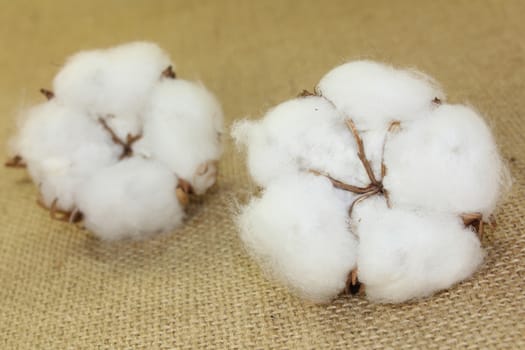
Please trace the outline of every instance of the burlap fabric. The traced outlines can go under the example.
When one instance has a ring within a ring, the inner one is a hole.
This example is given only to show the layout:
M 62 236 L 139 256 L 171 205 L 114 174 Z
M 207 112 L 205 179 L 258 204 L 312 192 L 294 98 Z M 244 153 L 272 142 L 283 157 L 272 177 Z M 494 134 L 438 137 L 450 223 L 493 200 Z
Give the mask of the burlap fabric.
M 365 57 L 389 61 L 399 65 L 417 67 L 436 77 L 443 85 L 452 102 L 470 102 L 488 117 L 515 179 L 514 188 L 497 216 L 497 228 L 488 231 L 483 241 L 487 251 L 486 263 L 470 280 L 424 301 L 393 306 L 372 304 L 361 297 L 341 297 L 328 305 L 309 305 L 267 279 L 245 253 L 237 237 L 231 214 L 234 202 L 244 200 L 252 189 L 242 159 L 228 139 L 218 188 L 191 209 L 187 226 L 171 234 L 142 242 L 106 244 L 94 239 L 89 233 L 53 220 L 35 204 L 37 192 L 23 171 L 0 169 L 0 349 L 172 349 L 214 348 L 219 349 L 284 348 L 290 349 L 381 348 L 525 348 L 525 210 L 523 199 L 525 192 L 524 86 L 525 76 L 525 1 L 403 1 L 389 2 L 311 1 L 66 1 L 0 1 L 0 140 L 3 144 L 14 129 L 13 117 L 20 107 L 42 99 L 37 88 L 50 86 L 50 80 L 66 56 L 82 48 L 102 47 L 137 39 L 156 40 L 174 56 L 180 77 L 202 80 L 221 98 L 229 126 L 234 119 L 247 116 L 258 117 L 269 107 L 295 95 L 304 88 L 311 88 L 327 70 L 346 60 Z

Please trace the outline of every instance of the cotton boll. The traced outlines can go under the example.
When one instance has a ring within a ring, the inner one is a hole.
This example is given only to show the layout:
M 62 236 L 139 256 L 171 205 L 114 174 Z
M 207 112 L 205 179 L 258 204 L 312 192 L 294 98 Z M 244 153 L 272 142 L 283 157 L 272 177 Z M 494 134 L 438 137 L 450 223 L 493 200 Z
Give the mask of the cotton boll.
M 153 91 L 144 113 L 144 124 L 143 139 L 133 148 L 137 153 L 153 157 L 162 161 L 175 173 L 191 183 L 194 191 L 198 194 L 202 194 L 215 182 L 217 171 L 216 163 L 222 152 L 220 136 L 223 131 L 223 115 L 220 105 L 214 96 L 203 85 L 179 79 L 174 80 L 165 80 L 159 83 Z
M 139 113 L 155 84 L 160 80 L 162 72 L 172 64 L 167 54 L 159 48 L 156 44 L 144 42 L 134 42 L 103 50 L 84 51 L 76 54 L 69 58 L 65 65 L 55 78 L 53 85 L 56 98 L 66 104 L 82 110 L 92 115 L 95 119 L 110 115 L 114 117 L 108 122 L 118 136 L 124 140 L 128 133 L 136 135 L 140 132 L 141 121 Z
M 353 119 L 360 130 L 367 130 L 386 126 L 393 120 L 407 121 L 417 118 L 425 111 L 430 109 L 433 101 L 436 97 L 443 101 L 445 97 L 439 86 L 429 77 L 414 70 L 401 70 L 388 65 L 370 61 L 355 61 L 344 64 L 333 69 L 322 78 L 316 89 L 320 94 L 330 100 L 345 116 Z
M 448 288 L 470 276 L 480 266 L 484 255 L 477 237 L 469 228 L 465 228 L 461 219 L 455 214 L 419 211 L 398 208 L 388 209 L 380 196 L 363 202 L 355 207 L 353 218 L 355 230 L 359 236 L 358 260 L 357 260 L 359 280 L 365 284 L 367 297 L 372 300 L 382 302 L 401 302 L 416 298 L 428 296 L 437 291 Z
M 369 182 L 367 175 L 358 158 L 355 139 L 343 120 L 331 103 L 320 97 L 312 96 L 287 101 L 270 110 L 261 121 L 253 122 L 243 122 L 234 126 L 233 135 L 239 143 L 246 145 L 248 162 L 250 173 L 257 183 L 263 186 L 278 178 L 283 174 L 290 174 L 300 171 L 314 170 L 331 176 L 345 182 L 366 186 Z M 375 140 L 370 141 L 375 144 Z
M 238 144 L 246 146 L 249 172 L 259 185 L 266 187 L 261 198 L 252 200 L 238 218 L 242 238 L 253 256 L 279 280 L 305 298 L 316 301 L 327 301 L 342 290 L 349 272 L 355 267 L 369 299 L 381 302 L 402 302 L 431 295 L 469 277 L 481 264 L 484 254 L 473 228 L 465 226 L 465 214 L 475 217 L 482 212 L 484 221 L 492 213 L 501 194 L 508 186 L 508 173 L 502 163 L 490 131 L 480 116 L 467 107 L 444 105 L 444 95 L 432 79 L 416 71 L 398 70 L 386 65 L 361 60 L 338 67 L 327 74 L 316 88 L 317 95 L 299 98 L 284 102 L 270 110 L 261 120 L 237 122 L 231 131 Z M 341 237 L 351 237 L 354 249 L 344 248 L 349 257 L 335 250 Z M 331 229 L 349 215 L 352 225 L 350 229 Z M 330 277 L 327 284 L 320 283 L 320 275 L 330 276 L 329 271 L 340 271 L 339 279 Z M 327 241 L 313 241 L 326 231 L 341 232 L 337 237 L 323 236 Z M 336 252 L 329 265 L 322 254 L 331 250 Z M 344 236 L 343 231 L 356 233 L 360 243 L 355 243 L 352 235 Z M 346 262 L 352 263 L 339 270 L 333 266 Z M 306 261 L 300 253 L 305 252 L 314 259 Z M 330 192 L 335 197 L 327 200 Z
M 18 133 L 13 142 L 17 153 L 21 156 L 27 164 L 28 170 L 34 182 L 39 185 L 43 203 L 49 208 L 56 199 L 55 205 L 59 209 L 69 211 L 74 208 L 73 191 L 78 184 L 98 170 L 117 161 L 121 150 L 110 138 L 100 125 L 84 114 L 59 104 L 54 99 L 27 110 L 24 115 Z
M 502 188 L 505 170 L 490 130 L 480 116 L 470 108 L 459 105 L 443 105 L 436 109 L 426 118 L 408 125 L 390 137 L 386 149 L 385 158 L 388 170 L 383 183 L 389 191 L 393 205 L 404 205 L 408 204 L 436 210 L 458 213 L 482 212 L 486 220 L 494 210 Z
M 315 302 L 326 302 L 333 298 L 344 289 L 348 274 L 355 266 L 357 244 L 347 225 L 348 216 L 346 203 L 326 178 L 305 174 L 283 178 L 271 184 L 264 192 L 261 198 L 255 198 L 243 209 L 237 221 L 240 228 L 241 238 L 254 258 L 260 262 L 272 275 L 295 291 L 298 295 Z
M 175 193 L 177 178 L 169 169 L 159 162 L 136 157 L 124 160 L 112 166 L 99 171 L 78 188 L 76 199 L 79 210 L 84 214 L 86 227 L 103 240 L 112 240 L 126 238 L 140 239 L 155 233 L 170 231 L 180 225 L 184 216 L 183 209 L 177 199 Z

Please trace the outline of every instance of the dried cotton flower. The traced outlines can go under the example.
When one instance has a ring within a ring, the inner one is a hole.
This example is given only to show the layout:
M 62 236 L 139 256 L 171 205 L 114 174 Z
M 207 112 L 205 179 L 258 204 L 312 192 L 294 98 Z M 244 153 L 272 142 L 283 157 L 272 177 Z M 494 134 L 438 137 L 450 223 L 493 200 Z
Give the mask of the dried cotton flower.
M 184 217 L 184 208 L 191 193 L 202 194 L 216 182 L 217 162 L 221 154 L 222 110 L 217 100 L 203 85 L 176 78 L 170 57 L 154 43 L 134 42 L 107 49 L 84 51 L 71 56 L 55 77 L 52 90 L 41 89 L 48 101 L 25 110 L 17 133 L 10 143 L 12 158 L 5 162 L 7 166 L 26 168 L 40 191 L 39 203 L 50 210 L 52 217 L 68 221 L 84 220 L 85 226 L 102 239 L 141 238 L 159 232 L 166 232 L 181 225 Z
M 380 302 L 401 302 L 430 295 L 469 277 L 481 264 L 484 254 L 475 231 L 482 235 L 483 223 L 490 219 L 502 194 L 509 186 L 509 177 L 489 128 L 479 114 L 468 106 L 445 104 L 445 94 L 430 77 L 413 70 L 404 70 L 371 61 L 356 61 L 337 67 L 323 77 L 313 93 L 304 92 L 298 97 L 272 108 L 261 120 L 237 122 L 231 130 L 239 145 L 245 146 L 249 171 L 255 182 L 263 188 L 260 198 L 255 197 L 242 209 L 237 219 L 241 237 L 251 255 L 273 276 L 302 297 L 317 302 L 328 302 L 342 292 L 364 291 L 369 299 Z

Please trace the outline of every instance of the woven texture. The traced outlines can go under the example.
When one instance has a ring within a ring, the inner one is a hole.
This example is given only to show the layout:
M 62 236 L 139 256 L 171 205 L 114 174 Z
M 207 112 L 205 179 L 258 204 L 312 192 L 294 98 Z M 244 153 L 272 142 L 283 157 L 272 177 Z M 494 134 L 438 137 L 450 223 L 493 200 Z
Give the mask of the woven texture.
M 243 202 L 254 188 L 246 173 L 243 157 L 235 151 L 231 140 L 227 140 L 218 187 L 200 202 L 191 206 L 187 226 L 170 234 L 142 242 L 102 243 L 87 232 L 50 219 L 48 213 L 35 205 L 37 191 L 23 170 L 0 169 L 0 349 L 143 349 L 200 348 L 233 349 L 270 348 L 296 349 L 375 348 L 525 348 L 525 137 L 524 96 L 525 66 L 524 25 L 525 1 L 512 1 L 362 1 L 135 1 L 113 0 L 67 1 L 0 1 L 0 140 L 3 145 L 15 128 L 14 118 L 19 108 L 43 99 L 36 90 L 50 86 L 51 80 L 66 56 L 82 48 L 102 47 L 138 39 L 154 40 L 172 54 L 180 77 L 203 80 L 222 100 L 229 126 L 233 120 L 247 116 L 258 118 L 267 108 L 313 86 L 326 71 L 345 60 L 366 57 L 419 68 L 440 80 L 452 102 L 469 102 L 487 116 L 516 182 L 497 216 L 497 227 L 488 230 L 483 242 L 487 252 L 486 264 L 471 279 L 424 301 L 393 306 L 372 304 L 361 297 L 341 297 L 328 305 L 311 305 L 293 296 L 266 277 L 246 255 L 238 239 L 232 216 L 236 201 Z

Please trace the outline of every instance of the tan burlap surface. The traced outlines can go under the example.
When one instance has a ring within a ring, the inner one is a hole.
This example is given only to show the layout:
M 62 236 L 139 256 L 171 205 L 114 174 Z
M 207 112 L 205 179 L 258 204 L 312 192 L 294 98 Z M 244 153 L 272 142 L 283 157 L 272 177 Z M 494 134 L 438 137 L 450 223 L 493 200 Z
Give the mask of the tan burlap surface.
M 251 186 L 242 159 L 228 139 L 218 188 L 191 209 L 187 226 L 168 235 L 143 242 L 102 243 L 85 231 L 51 220 L 46 212 L 35 205 L 37 191 L 23 171 L 0 168 L 0 349 L 138 349 L 205 348 L 228 349 L 276 348 L 290 349 L 381 348 L 525 348 L 525 209 L 523 198 L 525 191 L 525 95 L 525 46 L 524 1 L 400 1 L 396 2 L 318 1 L 91 1 L 0 1 L 0 140 L 3 145 L 14 130 L 13 118 L 21 107 L 42 99 L 37 88 L 47 87 L 65 57 L 79 49 L 106 46 L 137 39 L 156 40 L 174 56 L 180 77 L 203 80 L 222 100 L 228 123 L 245 116 L 258 117 L 269 107 L 291 97 L 304 88 L 311 88 L 328 69 L 348 59 L 367 57 L 420 68 L 439 79 L 453 102 L 470 102 L 488 117 L 516 183 L 497 217 L 497 228 L 490 229 L 483 241 L 487 254 L 486 263 L 470 280 L 424 301 L 400 305 L 376 305 L 360 297 L 341 297 L 329 305 L 310 305 L 268 280 L 242 250 L 232 219 L 232 200 L 245 200 Z

